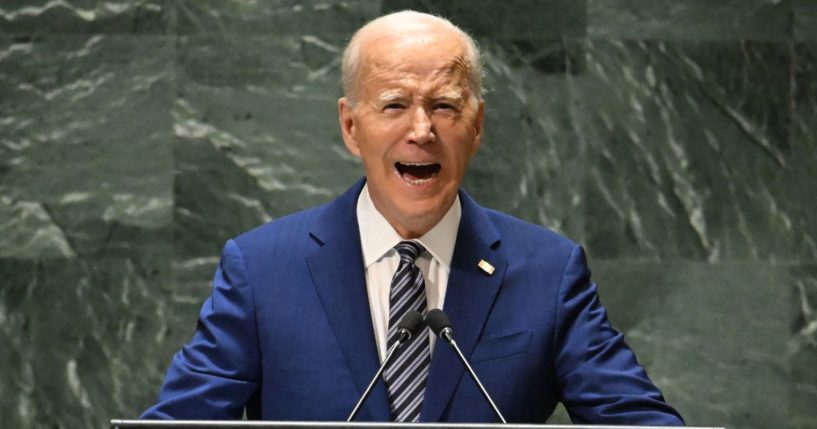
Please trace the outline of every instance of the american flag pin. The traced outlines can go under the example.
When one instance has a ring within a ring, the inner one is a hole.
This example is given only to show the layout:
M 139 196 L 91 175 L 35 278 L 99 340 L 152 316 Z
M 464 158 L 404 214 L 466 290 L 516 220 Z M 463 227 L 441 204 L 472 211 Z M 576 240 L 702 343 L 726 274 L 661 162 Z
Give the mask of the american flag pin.
M 488 275 L 492 275 L 495 271 L 495 267 L 485 260 L 481 259 L 477 266 Z

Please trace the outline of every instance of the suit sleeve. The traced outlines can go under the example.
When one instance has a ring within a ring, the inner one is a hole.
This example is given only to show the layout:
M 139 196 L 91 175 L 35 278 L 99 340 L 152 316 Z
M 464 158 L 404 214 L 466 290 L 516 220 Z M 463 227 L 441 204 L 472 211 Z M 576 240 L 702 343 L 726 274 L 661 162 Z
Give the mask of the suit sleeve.
M 241 419 L 245 407 L 260 385 L 260 359 L 252 289 L 248 282 L 247 270 L 238 245 L 232 239 L 225 246 L 223 255 L 212 284 L 212 293 L 202 307 L 196 331 L 192 340 L 173 357 L 156 404 L 144 412 L 141 418 L 152 419 Z
M 624 342 L 623 335 L 615 330 L 608 321 L 605 309 L 599 301 L 596 285 L 590 281 L 590 274 L 583 249 L 577 245 L 573 250 L 562 276 L 557 311 L 557 345 L 556 368 L 561 399 L 574 423 L 594 424 L 679 426 L 684 424 L 681 415 L 666 403 L 658 388 L 651 382 L 643 368 L 639 365 L 633 352 Z

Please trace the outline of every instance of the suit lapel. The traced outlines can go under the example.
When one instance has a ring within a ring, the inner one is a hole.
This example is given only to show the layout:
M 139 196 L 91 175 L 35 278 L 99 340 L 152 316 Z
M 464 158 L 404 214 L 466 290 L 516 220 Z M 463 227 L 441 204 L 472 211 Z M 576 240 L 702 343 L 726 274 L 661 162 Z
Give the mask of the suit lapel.
M 312 236 L 319 244 L 319 248 L 306 259 L 311 275 L 325 312 L 358 390 L 362 394 L 379 365 L 365 279 L 356 213 L 356 202 L 363 185 L 361 180 L 337 200 L 328 205 L 311 232 Z M 387 421 L 391 419 L 386 393 L 382 383 L 378 383 L 359 416 L 358 421 L 367 413 L 374 421 Z
M 507 262 L 503 256 L 495 250 L 499 243 L 499 235 L 480 207 L 466 194 L 460 191 L 462 214 L 445 298 L 444 309 L 451 321 L 456 342 L 466 357 L 470 356 L 486 321 L 502 282 Z M 421 417 L 421 421 L 430 422 L 439 421 L 465 371 L 463 366 L 450 346 L 438 339 L 435 345 Z M 482 259 L 496 268 L 491 276 L 477 266 Z

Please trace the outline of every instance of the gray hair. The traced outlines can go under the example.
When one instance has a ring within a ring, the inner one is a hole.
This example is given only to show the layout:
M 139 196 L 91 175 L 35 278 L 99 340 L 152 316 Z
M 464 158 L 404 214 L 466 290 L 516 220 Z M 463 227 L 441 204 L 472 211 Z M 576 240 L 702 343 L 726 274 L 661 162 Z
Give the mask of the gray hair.
M 375 25 L 393 22 L 399 23 L 408 19 L 426 19 L 441 25 L 457 33 L 464 40 L 466 47 L 466 60 L 469 66 L 468 81 L 472 99 L 476 101 L 482 101 L 483 89 L 482 85 L 483 71 L 479 49 L 474 39 L 463 30 L 444 18 L 437 16 L 410 10 L 404 10 L 379 17 L 369 22 L 359 29 L 353 36 L 343 52 L 341 68 L 344 95 L 352 106 L 356 103 L 353 96 L 360 68 L 361 48 L 361 40 L 365 30 Z

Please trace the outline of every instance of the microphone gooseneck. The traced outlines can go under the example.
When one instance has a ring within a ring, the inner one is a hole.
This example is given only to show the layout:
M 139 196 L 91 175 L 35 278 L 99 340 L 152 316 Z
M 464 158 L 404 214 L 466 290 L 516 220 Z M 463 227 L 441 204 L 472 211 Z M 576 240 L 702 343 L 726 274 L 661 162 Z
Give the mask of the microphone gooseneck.
M 397 328 L 397 336 L 396 341 L 393 346 L 389 349 L 381 365 L 352 411 L 346 421 L 351 422 L 357 415 L 365 401 L 371 393 L 375 384 L 380 378 L 385 368 L 394 356 L 400 347 L 421 331 L 425 324 L 423 317 L 418 311 L 408 311 L 398 323 Z
M 440 309 L 432 309 L 427 312 L 425 322 L 436 335 L 444 340 L 452 347 L 463 364 L 478 387 L 483 396 L 490 405 L 496 415 L 502 423 L 508 423 L 505 419 L 472 368 L 454 340 L 453 333 L 453 329 L 450 321 L 446 314 Z

